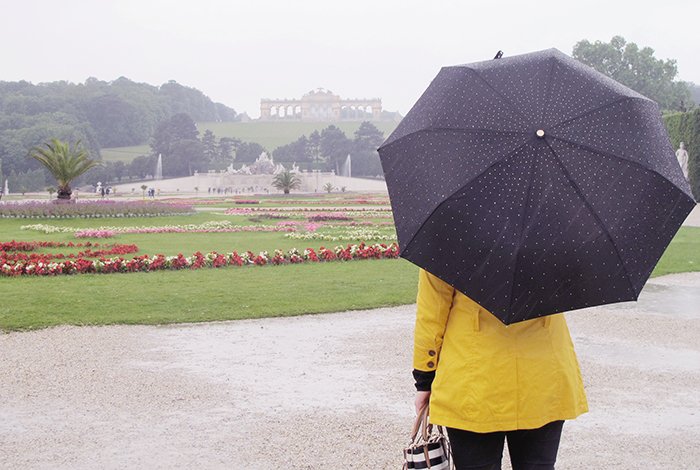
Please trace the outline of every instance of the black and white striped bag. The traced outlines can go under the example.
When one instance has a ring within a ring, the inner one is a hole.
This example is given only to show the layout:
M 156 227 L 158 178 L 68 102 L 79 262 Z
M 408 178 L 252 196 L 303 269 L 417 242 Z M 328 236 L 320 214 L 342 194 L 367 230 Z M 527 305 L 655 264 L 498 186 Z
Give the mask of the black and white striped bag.
M 418 469 L 441 470 L 449 470 L 453 469 L 451 461 L 451 451 L 448 439 L 442 426 L 434 426 L 428 423 L 428 404 L 424 408 L 420 410 L 417 417 L 412 430 L 410 443 L 404 450 L 404 461 L 403 470 Z

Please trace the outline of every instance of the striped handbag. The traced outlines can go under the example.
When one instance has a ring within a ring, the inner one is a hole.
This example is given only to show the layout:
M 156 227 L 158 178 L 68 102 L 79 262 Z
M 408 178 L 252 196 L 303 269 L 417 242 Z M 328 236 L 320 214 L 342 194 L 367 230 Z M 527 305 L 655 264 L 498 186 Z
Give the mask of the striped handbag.
M 429 407 L 427 404 L 419 412 L 412 430 L 410 443 L 404 450 L 404 459 L 403 470 L 415 469 L 448 470 L 454 469 L 451 462 L 451 451 L 449 442 L 443 427 L 441 426 L 434 426 L 428 423 Z

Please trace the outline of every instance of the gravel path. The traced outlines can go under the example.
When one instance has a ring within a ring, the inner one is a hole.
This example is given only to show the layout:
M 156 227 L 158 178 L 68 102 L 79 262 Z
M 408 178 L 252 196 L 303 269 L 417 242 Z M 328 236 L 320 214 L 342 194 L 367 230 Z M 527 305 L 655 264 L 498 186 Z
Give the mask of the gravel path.
M 700 204 L 698 204 L 689 215 L 684 222 L 683 225 L 687 226 L 691 226 L 700 227 Z
M 61 327 L 26 333 L 0 334 L 0 468 L 15 469 L 226 469 L 342 469 L 399 469 L 401 448 L 412 420 L 411 342 L 414 306 L 300 317 L 172 326 Z M 667 276 L 650 281 L 638 303 L 621 304 L 568 314 L 589 397 L 591 412 L 566 425 L 557 469 L 698 469 L 700 450 L 700 273 Z

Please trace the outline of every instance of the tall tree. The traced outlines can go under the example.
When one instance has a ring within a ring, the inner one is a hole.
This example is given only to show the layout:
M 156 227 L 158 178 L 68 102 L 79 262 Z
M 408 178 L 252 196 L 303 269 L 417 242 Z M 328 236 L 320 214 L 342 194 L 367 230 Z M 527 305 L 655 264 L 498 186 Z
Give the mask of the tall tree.
M 241 142 L 239 139 L 227 137 L 222 137 L 219 141 L 218 146 L 218 150 L 217 161 L 223 164 L 228 165 L 234 160 L 234 155 L 233 153 Z
M 282 162 L 298 162 L 298 163 L 311 161 L 311 154 L 309 148 L 309 141 L 305 135 L 302 135 L 299 139 L 286 145 L 279 147 L 273 151 L 273 157 L 275 161 Z
M 384 140 L 384 136 L 383 132 L 370 122 L 364 121 L 355 132 L 354 137 L 354 148 L 357 150 L 366 150 L 375 151 L 381 144 Z
M 169 155 L 174 145 L 181 140 L 196 140 L 199 134 L 195 123 L 189 115 L 182 113 L 173 116 L 169 119 L 159 124 L 153 136 L 151 145 L 154 155 L 162 154 Z
M 356 131 L 352 147 L 352 166 L 353 174 L 360 176 L 381 176 L 383 173 L 377 149 L 384 139 L 383 132 L 371 123 L 365 120 Z
M 320 133 L 320 152 L 322 156 L 327 158 L 331 168 L 338 173 L 340 165 L 351 151 L 351 142 L 342 130 L 331 124 Z
M 202 136 L 201 142 L 203 146 L 204 157 L 208 162 L 212 162 L 216 160 L 218 156 L 218 149 L 216 137 L 211 130 L 207 129 Z
M 633 42 L 628 43 L 622 36 L 614 36 L 609 43 L 598 41 L 592 43 L 585 39 L 578 42 L 573 49 L 573 57 L 640 93 L 656 101 L 662 109 L 683 111 L 692 106 L 692 100 L 687 84 L 681 81 L 675 81 L 678 72 L 676 62 L 672 59 L 663 60 L 654 58 L 654 50 L 649 47 L 640 48 Z
M 159 125 L 154 134 L 151 144 L 152 151 L 154 156 L 162 155 L 163 161 L 163 174 L 169 176 L 190 176 L 195 169 L 200 171 L 204 158 L 204 150 L 197 137 L 199 133 L 194 122 L 188 115 L 183 113 L 175 115 Z M 192 150 L 192 154 L 187 153 Z M 188 162 L 189 158 L 193 161 Z
M 307 151 L 311 159 L 312 163 L 320 162 L 321 158 L 321 153 L 320 146 L 321 138 L 320 133 L 315 129 L 309 136 L 307 144 Z
M 238 162 L 251 163 L 255 161 L 266 149 L 259 144 L 254 142 L 240 142 L 236 148 L 236 155 L 235 160 Z
M 133 177 L 143 179 L 149 176 L 153 176 L 155 172 L 155 167 L 157 163 L 157 157 L 152 155 L 150 156 L 139 156 L 133 159 L 129 165 L 128 174 Z
M 168 177 L 191 176 L 196 171 L 203 171 L 207 170 L 207 162 L 204 156 L 204 149 L 202 143 L 196 139 L 182 139 L 175 143 L 168 157 L 163 157 L 163 175 Z
M 46 167 L 56 180 L 58 187 L 57 195 L 58 199 L 68 200 L 71 198 L 72 190 L 70 186 L 71 182 L 92 168 L 100 164 L 95 160 L 90 159 L 86 150 L 82 147 L 79 141 L 74 146 L 56 139 L 52 139 L 50 143 L 45 143 L 45 147 L 36 147 L 30 151 L 29 157 L 33 158 Z

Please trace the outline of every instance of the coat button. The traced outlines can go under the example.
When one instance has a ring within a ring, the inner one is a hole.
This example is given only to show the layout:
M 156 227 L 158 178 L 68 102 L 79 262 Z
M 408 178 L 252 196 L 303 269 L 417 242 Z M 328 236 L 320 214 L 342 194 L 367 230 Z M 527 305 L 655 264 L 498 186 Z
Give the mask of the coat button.
M 427 365 L 429 368 L 433 368 L 435 366 L 434 362 L 431 361 L 427 363 Z
M 428 353 L 428 355 L 432 357 L 436 355 L 436 352 L 433 350 L 429 350 Z

